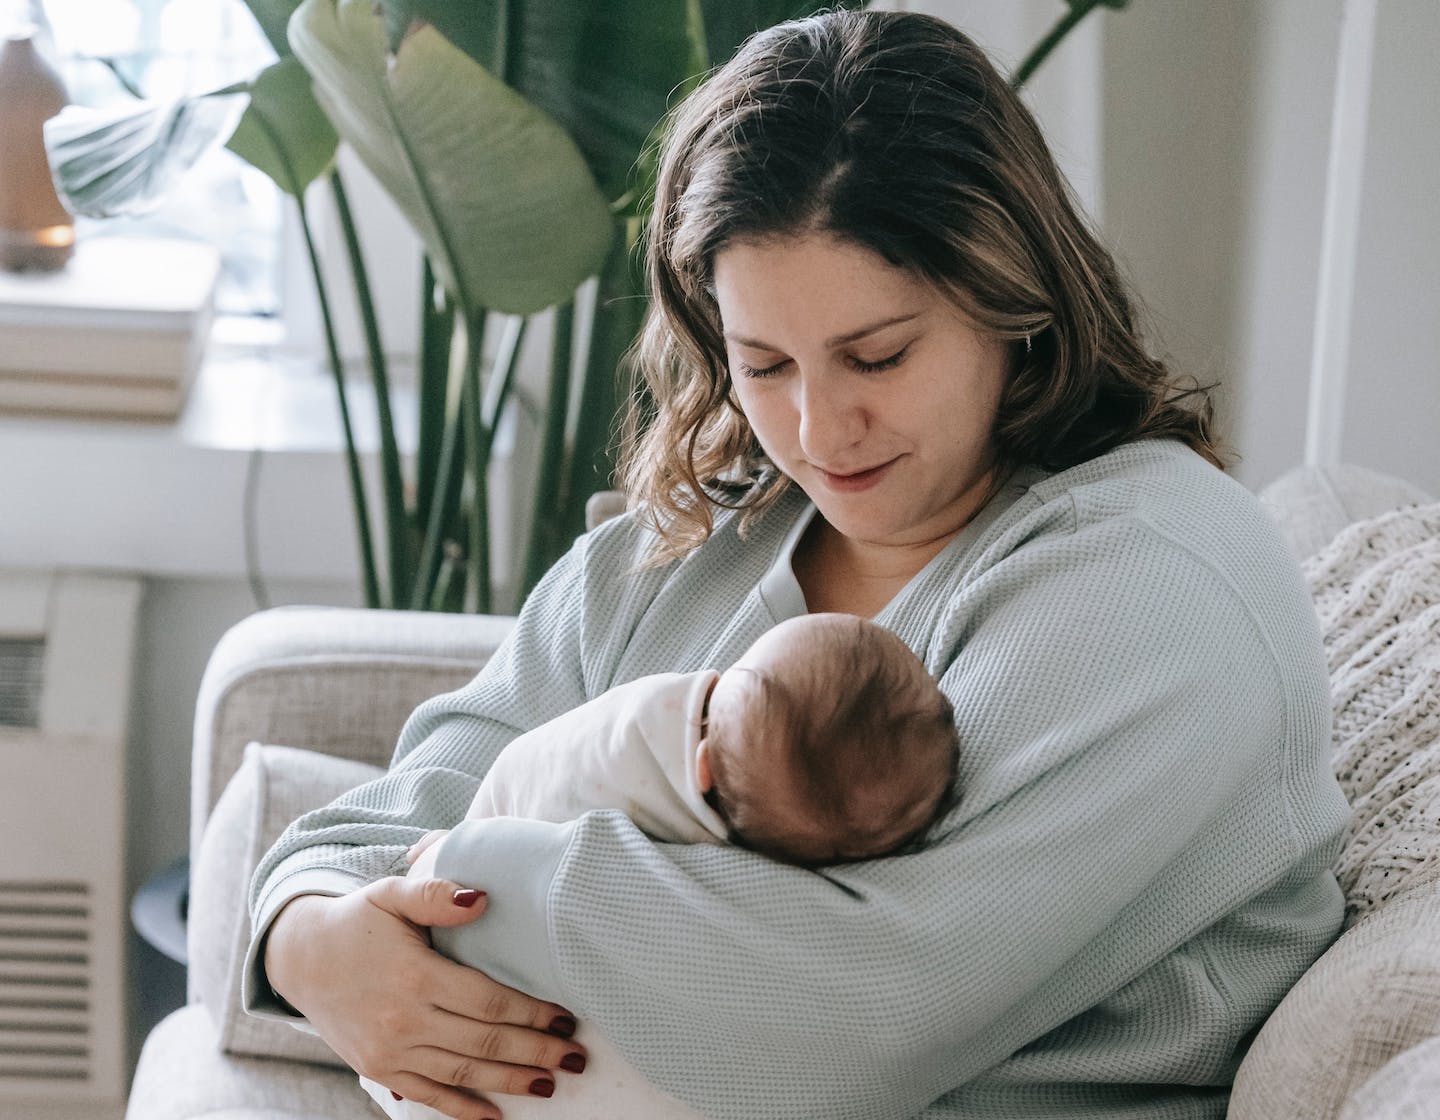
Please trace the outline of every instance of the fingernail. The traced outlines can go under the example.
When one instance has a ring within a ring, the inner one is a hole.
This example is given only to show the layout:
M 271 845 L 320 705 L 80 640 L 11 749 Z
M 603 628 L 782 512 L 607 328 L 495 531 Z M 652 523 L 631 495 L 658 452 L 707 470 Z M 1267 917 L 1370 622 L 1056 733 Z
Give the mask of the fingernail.
M 531 1084 L 528 1091 L 533 1095 L 544 1098 L 548 1098 L 552 1096 L 555 1089 L 555 1085 L 554 1081 L 548 1078 L 537 1078 Z
M 571 1052 L 561 1060 L 560 1067 L 569 1072 L 577 1074 L 582 1073 L 586 1067 L 586 1056 L 578 1052 Z
M 571 1038 L 577 1030 L 576 1020 L 568 1014 L 561 1014 L 554 1018 L 548 1028 L 548 1033 L 564 1038 Z
M 395 1101 L 402 1101 L 405 1099 L 397 1092 L 391 1090 L 391 1094 Z
M 477 904 L 481 898 L 485 897 L 486 892 L 473 889 L 466 888 L 457 890 L 452 894 L 452 900 L 455 905 L 464 908 L 470 908 Z

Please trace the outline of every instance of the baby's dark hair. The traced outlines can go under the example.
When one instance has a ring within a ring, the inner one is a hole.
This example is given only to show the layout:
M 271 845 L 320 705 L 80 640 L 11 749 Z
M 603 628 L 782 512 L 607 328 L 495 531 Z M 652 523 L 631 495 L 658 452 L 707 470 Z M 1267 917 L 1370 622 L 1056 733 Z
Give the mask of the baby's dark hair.
M 953 807 L 959 746 L 951 705 L 917 658 L 894 633 L 858 617 L 838 615 L 815 616 L 801 654 L 767 670 L 738 669 L 751 675 L 742 727 L 712 722 L 710 758 L 714 782 L 713 804 L 731 829 L 731 841 L 783 861 L 813 867 L 897 854 L 919 846 L 933 824 Z

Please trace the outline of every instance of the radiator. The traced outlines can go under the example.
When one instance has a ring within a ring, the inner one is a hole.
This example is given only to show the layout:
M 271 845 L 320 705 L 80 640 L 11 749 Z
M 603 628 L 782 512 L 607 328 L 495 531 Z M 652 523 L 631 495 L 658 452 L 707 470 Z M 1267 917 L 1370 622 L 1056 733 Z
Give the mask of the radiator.
M 127 1069 L 125 998 L 125 747 L 140 584 L 133 579 L 77 574 L 0 572 L 0 1116 L 6 1120 L 118 1114 L 123 1107 Z

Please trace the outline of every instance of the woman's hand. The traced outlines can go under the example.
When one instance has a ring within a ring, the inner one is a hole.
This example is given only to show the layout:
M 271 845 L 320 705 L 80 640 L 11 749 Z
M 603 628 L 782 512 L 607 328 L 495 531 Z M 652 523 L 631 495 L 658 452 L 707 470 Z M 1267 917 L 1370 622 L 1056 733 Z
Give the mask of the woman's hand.
M 502 1112 L 481 1093 L 551 1096 L 557 1070 L 583 1070 L 584 1049 L 568 1040 L 576 1028 L 574 1017 L 558 1005 L 537 1000 L 443 957 L 430 946 L 426 927 L 460 925 L 478 918 L 485 909 L 485 895 L 441 879 L 388 877 L 343 897 L 299 896 L 284 907 L 273 923 L 265 947 L 265 971 L 276 992 L 302 1013 L 337 1054 L 358 1072 L 390 1088 L 396 1095 L 426 1104 L 457 1120 L 496 1120 Z

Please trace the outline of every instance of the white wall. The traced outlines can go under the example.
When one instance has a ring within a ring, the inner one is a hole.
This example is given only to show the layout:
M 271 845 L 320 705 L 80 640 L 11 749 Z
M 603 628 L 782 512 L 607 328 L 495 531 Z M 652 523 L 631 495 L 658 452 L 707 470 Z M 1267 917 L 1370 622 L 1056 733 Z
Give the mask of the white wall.
M 1252 487 L 1263 485 L 1302 459 L 1326 164 L 1340 22 L 1341 0 L 1150 0 L 1104 17 L 1104 209 L 1106 233 L 1148 305 L 1152 339 L 1179 369 L 1219 380 L 1230 439 L 1242 456 L 1236 475 Z M 1440 493 L 1440 378 L 1435 355 L 1440 336 L 1440 198 L 1432 188 L 1440 168 L 1440 134 L 1426 110 L 1440 92 L 1434 58 L 1440 47 L 1440 8 L 1430 0 L 1380 0 L 1362 209 L 1343 459 L 1399 474 Z
M 1172 0 L 1148 0 L 1121 13 L 1103 16 L 1103 233 L 1136 291 L 1152 349 L 1166 358 L 1174 370 L 1223 384 L 1219 399 L 1223 413 L 1232 414 L 1237 348 L 1232 328 L 1242 289 L 1240 246 L 1245 236 L 1245 170 L 1250 158 L 1253 124 L 1247 107 L 1253 103 L 1253 13 L 1243 0 L 1201 5 Z
M 1440 5 L 1433 0 L 1382 0 L 1379 7 L 1354 315 L 1352 322 L 1352 369 L 1346 401 L 1347 424 L 1341 452 L 1344 457 L 1416 480 L 1432 492 L 1440 492 L 1440 121 L 1436 108 L 1440 101 Z

